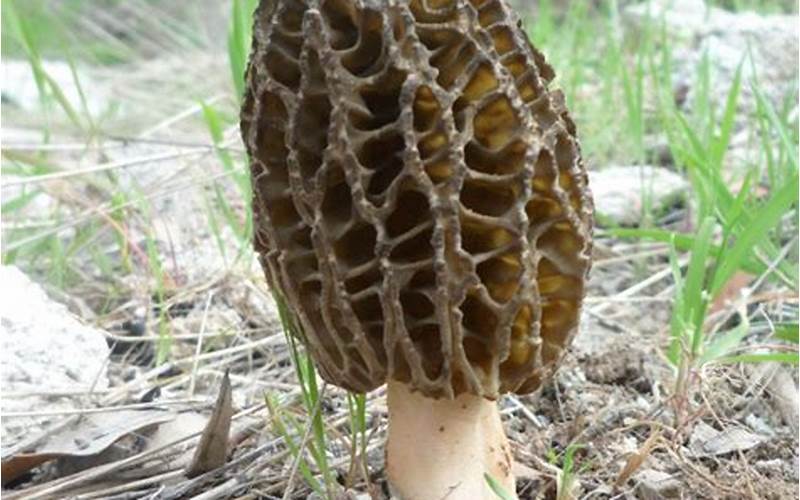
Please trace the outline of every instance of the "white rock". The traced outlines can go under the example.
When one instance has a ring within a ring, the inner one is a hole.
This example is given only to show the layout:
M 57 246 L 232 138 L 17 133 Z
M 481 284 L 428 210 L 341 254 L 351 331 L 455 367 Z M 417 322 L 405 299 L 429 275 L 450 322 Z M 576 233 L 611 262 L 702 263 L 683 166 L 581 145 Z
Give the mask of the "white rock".
M 85 325 L 62 305 L 49 299 L 41 287 L 33 282 L 14 266 L 0 266 L 0 281 L 2 288 L 0 303 L 0 377 L 3 391 L 3 413 L 72 410 L 82 407 L 81 397 L 53 396 L 47 393 L 72 393 L 106 389 L 108 385 L 106 374 L 106 360 L 109 355 L 109 349 L 102 331 Z M 10 417 L 2 419 L 2 444 L 5 448 L 23 435 L 34 432 L 42 425 L 59 416 L 38 416 L 34 417 Z
M 764 419 L 750 412 L 745 419 L 745 422 L 752 430 L 761 435 L 772 437 L 776 436 L 775 435 L 775 430 L 771 426 L 766 423 Z
M 734 130 L 735 134 L 724 159 L 725 173 L 740 181 L 748 167 L 760 162 L 760 143 L 753 136 L 753 123 L 758 101 L 752 87 L 753 81 L 758 81 L 761 94 L 777 109 L 782 109 L 785 102 L 797 102 L 798 49 L 798 19 L 796 15 L 762 15 L 747 11 L 733 12 L 709 5 L 706 0 L 650 0 L 631 4 L 622 10 L 622 18 L 626 33 L 636 38 L 648 32 L 658 44 L 662 27 L 669 38 L 672 74 L 672 85 L 676 100 L 685 112 L 690 112 L 701 88 L 700 64 L 707 58 L 710 85 L 707 91 L 710 104 L 719 118 L 724 109 L 736 72 L 741 64 L 742 74 Z M 659 143 L 657 152 L 659 158 L 671 158 Z
M 657 212 L 685 196 L 690 184 L 680 175 L 664 168 L 653 166 L 612 166 L 602 170 L 589 172 L 589 182 L 594 196 L 596 213 L 600 223 L 616 224 L 627 226 L 637 225 L 641 219 L 644 208 L 648 206 Z
M 756 99 L 749 82 L 756 77 L 766 96 L 778 110 L 790 92 L 796 92 L 796 82 L 798 71 L 798 24 L 796 16 L 763 16 L 752 13 L 743 13 L 735 15 L 719 16 L 712 29 L 703 39 L 699 47 L 698 53 L 707 52 L 716 74 L 714 75 L 716 84 L 712 90 L 712 96 L 718 105 L 722 105 L 727 97 L 730 85 L 740 64 L 744 60 L 742 71 L 742 82 L 740 102 L 745 112 L 755 111 Z M 745 58 L 749 49 L 752 53 L 752 64 Z
M 648 2 L 632 4 L 623 10 L 622 17 L 628 29 L 640 34 L 649 25 L 655 34 L 663 24 L 672 41 L 674 80 L 676 87 L 688 87 L 687 105 L 692 102 L 692 94 L 697 82 L 697 66 L 706 52 L 711 66 L 712 87 L 710 91 L 713 103 L 720 109 L 724 104 L 737 68 L 743 60 L 740 102 L 742 113 L 739 125 L 745 125 L 747 114 L 755 110 L 756 99 L 749 84 L 755 75 L 766 97 L 778 108 L 789 93 L 797 93 L 796 82 L 798 71 L 798 17 L 794 15 L 763 15 L 746 11 L 734 13 L 717 7 L 708 6 L 704 0 L 652 0 Z M 746 58 L 749 49 L 752 54 L 752 62 Z
M 662 21 L 666 30 L 672 37 L 690 38 L 707 27 L 708 19 L 720 9 L 710 9 L 703 0 L 652 0 L 644 2 L 631 4 L 623 10 L 623 21 L 636 31 L 641 31 L 646 27 L 648 22 L 653 21 L 657 27 Z

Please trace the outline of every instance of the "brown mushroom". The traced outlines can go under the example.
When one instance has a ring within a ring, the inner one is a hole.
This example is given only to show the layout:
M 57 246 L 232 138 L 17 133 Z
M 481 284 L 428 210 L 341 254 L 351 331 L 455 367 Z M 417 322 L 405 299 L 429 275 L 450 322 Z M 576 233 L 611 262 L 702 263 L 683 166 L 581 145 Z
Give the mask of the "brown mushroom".
M 518 19 L 504 0 L 262 0 L 257 10 L 242 118 L 242 133 L 251 161 L 256 246 L 270 286 L 282 294 L 302 328 L 306 347 L 326 381 L 352 391 L 368 392 L 388 382 L 389 432 L 386 469 L 395 494 L 406 499 L 491 499 L 483 474 L 490 474 L 510 492 L 514 491 L 510 452 L 495 401 L 504 392 L 530 393 L 552 375 L 576 330 L 590 260 L 592 205 L 575 131 L 561 94 L 547 89 L 554 72 L 524 35 Z

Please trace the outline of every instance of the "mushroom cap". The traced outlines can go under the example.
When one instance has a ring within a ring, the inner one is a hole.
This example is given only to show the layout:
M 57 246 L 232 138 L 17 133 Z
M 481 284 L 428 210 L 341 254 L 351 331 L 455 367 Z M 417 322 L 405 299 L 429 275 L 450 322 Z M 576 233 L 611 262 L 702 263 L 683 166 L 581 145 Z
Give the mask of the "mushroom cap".
M 270 286 L 281 294 L 295 314 L 307 347 L 322 375 L 330 383 L 358 392 L 373 390 L 391 377 L 432 398 L 451 398 L 465 392 L 492 399 L 504 392 L 528 393 L 537 389 L 554 371 L 577 328 L 591 252 L 592 204 L 575 130 L 560 92 L 547 90 L 555 73 L 527 38 L 516 15 L 503 0 L 262 0 L 257 10 L 240 127 L 251 162 L 255 245 Z

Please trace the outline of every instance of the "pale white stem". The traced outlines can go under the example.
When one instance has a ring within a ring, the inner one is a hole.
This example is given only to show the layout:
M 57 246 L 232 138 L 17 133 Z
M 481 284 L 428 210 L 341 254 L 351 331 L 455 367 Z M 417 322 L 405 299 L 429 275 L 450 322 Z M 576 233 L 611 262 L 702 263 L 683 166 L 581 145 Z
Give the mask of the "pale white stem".
M 388 435 L 386 450 L 386 470 L 393 495 L 402 500 L 434 500 L 449 499 L 496 500 L 497 496 L 489 487 L 484 474 L 489 474 L 509 495 L 515 496 L 515 482 L 512 472 L 512 455 L 502 425 L 496 402 L 466 394 L 451 400 L 443 399 L 435 400 L 410 391 L 406 384 L 390 381 L 387 388 L 387 403 L 389 416 Z

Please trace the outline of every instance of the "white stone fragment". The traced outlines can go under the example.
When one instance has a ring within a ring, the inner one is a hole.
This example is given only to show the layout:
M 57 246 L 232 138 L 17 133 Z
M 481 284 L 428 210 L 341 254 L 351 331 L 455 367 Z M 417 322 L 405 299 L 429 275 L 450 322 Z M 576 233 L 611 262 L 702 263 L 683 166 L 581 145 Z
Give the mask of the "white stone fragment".
M 60 417 L 51 413 L 79 409 L 86 400 L 85 392 L 107 389 L 106 362 L 109 350 L 103 331 L 84 324 L 62 305 L 49 299 L 41 287 L 14 266 L 0 266 L 0 280 L 2 284 L 0 300 L 0 381 L 3 393 L 2 446 L 6 447 L 24 435 L 34 432 L 47 423 Z M 49 413 L 34 416 L 15 416 L 16 413 Z
M 685 196 L 689 187 L 688 181 L 680 175 L 665 168 L 654 166 L 611 166 L 601 170 L 589 172 L 590 186 L 594 195 L 596 215 L 600 224 L 634 226 L 639 223 L 645 210 L 651 209 L 656 213 Z

